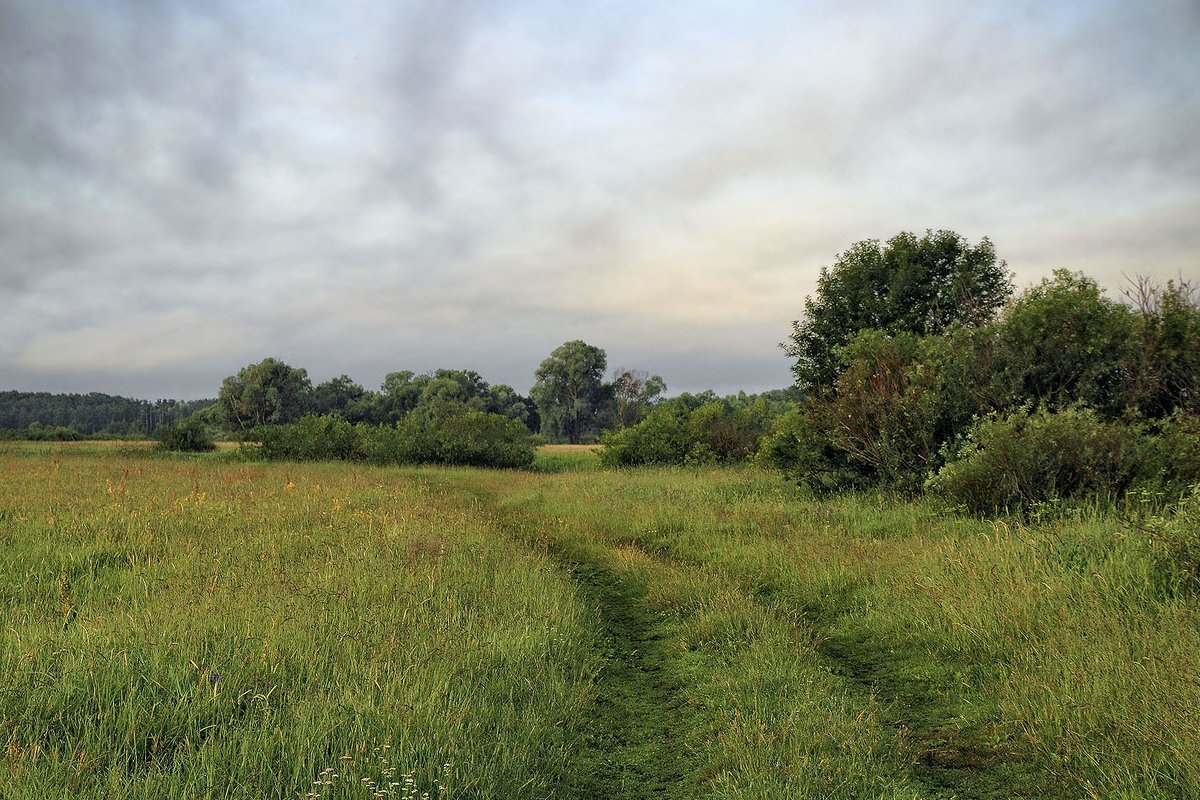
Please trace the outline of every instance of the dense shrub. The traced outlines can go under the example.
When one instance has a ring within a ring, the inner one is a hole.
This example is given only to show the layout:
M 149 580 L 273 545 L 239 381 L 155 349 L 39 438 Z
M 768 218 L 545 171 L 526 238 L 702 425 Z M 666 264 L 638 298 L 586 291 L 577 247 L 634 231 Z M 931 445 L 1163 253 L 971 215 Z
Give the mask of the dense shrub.
M 684 402 L 667 401 L 659 405 L 639 425 L 604 435 L 602 439 L 601 463 L 611 466 L 626 466 L 656 464 L 732 463 L 746 460 L 756 452 L 766 426 L 765 407 L 753 406 L 732 411 L 721 401 L 709 402 L 691 411 Z
M 24 430 L 3 430 L 4 438 L 21 439 L 31 441 L 77 441 L 84 438 L 80 433 L 70 427 L 60 426 L 48 426 L 34 421 Z
M 306 415 L 293 424 L 261 426 L 254 431 L 253 437 L 260 442 L 262 455 L 269 460 L 363 460 L 365 456 L 365 444 L 370 432 L 365 426 L 354 426 L 337 415 L 322 416 Z
M 1104 422 L 1091 408 L 1073 407 L 1058 412 L 1019 410 L 1008 415 L 989 417 L 978 422 L 955 457 L 927 481 L 927 487 L 935 494 L 976 513 L 990 513 L 1008 509 L 1016 509 L 1051 500 L 1103 496 L 1115 497 L 1124 491 L 1144 469 L 1149 442 L 1137 426 Z
M 1200 415 L 1177 413 L 1171 417 L 1156 424 L 1152 429 L 1154 435 L 1149 441 L 1145 459 L 1136 484 L 1145 494 L 1156 496 L 1161 504 L 1170 504 L 1187 495 L 1195 485 L 1200 484 Z
M 842 367 L 833 390 L 801 401 L 797 414 L 778 422 L 763 455 L 764 461 L 782 470 L 789 479 L 804 483 L 818 492 L 881 485 L 908 492 L 919 492 L 927 475 L 941 466 L 944 445 L 969 428 L 972 418 L 984 410 L 984 400 L 975 392 L 980 329 L 961 329 L 943 336 L 918 336 L 907 332 L 892 336 L 877 330 L 863 330 L 838 351 Z
M 855 461 L 844 451 L 834 446 L 824 429 L 803 408 L 798 408 L 777 419 L 771 433 L 761 444 L 758 459 L 762 465 L 780 470 L 787 480 L 806 485 L 818 494 L 852 490 L 870 484 L 875 478 L 862 464 Z
M 202 421 L 190 417 L 184 419 L 173 425 L 162 426 L 157 430 L 156 435 L 160 448 L 164 450 L 182 452 L 204 452 L 216 450 L 213 433 Z
M 331 460 L 364 461 L 382 465 L 432 463 L 504 468 L 526 467 L 532 463 L 537 440 L 521 422 L 500 415 L 473 411 L 432 421 L 411 412 L 394 426 L 354 425 L 337 416 L 306 416 L 291 425 L 265 426 L 256 430 L 261 455 L 268 460 Z
M 437 448 L 437 462 L 446 464 L 502 468 L 522 468 L 530 466 L 534 461 L 536 439 L 522 422 L 499 415 L 474 411 L 464 414 L 445 418 L 436 425 L 434 436 Z

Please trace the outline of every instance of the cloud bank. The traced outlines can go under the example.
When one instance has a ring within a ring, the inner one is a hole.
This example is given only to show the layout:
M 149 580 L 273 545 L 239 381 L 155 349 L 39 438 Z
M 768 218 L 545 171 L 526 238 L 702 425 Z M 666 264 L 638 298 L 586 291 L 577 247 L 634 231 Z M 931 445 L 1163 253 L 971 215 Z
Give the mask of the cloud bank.
M 1059 267 L 1084 270 L 1115 291 L 1123 274 L 1200 277 L 1200 144 L 1200 10 L 1187 0 L 1123 3 L 791 3 L 587 4 L 448 2 L 48 2 L 0 1 L 0 388 L 111 392 L 151 398 L 213 396 L 223 376 L 270 354 L 307 369 L 319 381 L 344 372 L 373 389 L 388 371 L 465 367 L 525 392 L 541 359 L 564 340 L 580 338 L 608 350 L 611 368 L 624 364 L 662 374 L 671 390 L 755 390 L 788 384 L 788 361 L 777 348 L 823 267 L 855 241 L 932 228 L 990 237 L 1023 286 Z

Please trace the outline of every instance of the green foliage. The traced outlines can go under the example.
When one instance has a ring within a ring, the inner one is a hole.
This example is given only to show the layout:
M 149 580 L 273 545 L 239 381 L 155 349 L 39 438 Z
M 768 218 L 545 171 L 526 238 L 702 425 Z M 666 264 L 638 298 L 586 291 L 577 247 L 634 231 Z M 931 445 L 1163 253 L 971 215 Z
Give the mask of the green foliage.
M 958 455 L 927 481 L 927 487 L 937 495 L 976 514 L 1028 508 L 1040 503 L 1091 497 L 1115 498 L 1131 485 L 1144 468 L 1148 444 L 1145 436 L 1136 427 L 1103 421 L 1094 410 L 1084 407 L 1071 407 L 1058 411 L 1021 409 L 1010 414 L 981 419 L 967 437 Z
M 394 426 L 373 426 L 363 423 L 353 424 L 336 415 L 307 415 L 294 424 L 259 427 L 251 435 L 260 442 L 259 454 L 269 461 L 364 461 L 376 464 L 443 464 L 501 468 L 523 468 L 533 463 L 536 439 L 522 423 L 499 415 L 473 411 L 436 419 L 424 417 L 413 411 Z
M 1200 595 L 1200 483 L 1193 485 L 1191 493 L 1183 498 L 1180 503 L 1167 514 L 1144 522 L 1156 543 L 1160 546 L 1163 559 L 1163 565 L 1171 578 L 1186 592 Z
M 218 397 L 218 407 L 223 424 L 231 431 L 245 431 L 268 424 L 286 424 L 296 421 L 308 410 L 311 385 L 306 370 L 291 367 L 275 358 L 267 358 L 262 361 L 248 366 L 223 381 Z
M 1193 283 L 1169 281 L 1164 289 L 1145 277 L 1135 279 L 1125 293 L 1136 315 L 1135 332 L 1135 347 L 1128 403 L 1147 418 L 1160 418 L 1179 410 L 1190 413 L 1200 412 L 1200 298 Z
M 83 437 L 96 438 L 98 434 L 106 436 L 152 436 L 158 427 L 174 423 L 213 404 L 213 400 L 184 401 L 162 400 L 151 402 L 93 392 L 86 394 L 62 394 L 4 391 L 0 393 L 0 430 L 25 431 L 36 423 L 38 429 L 71 429 Z
M 616 371 L 613 376 L 612 389 L 614 409 L 613 418 L 614 426 L 619 429 L 638 424 L 649 412 L 666 389 L 665 381 L 661 377 L 644 371 L 624 368 Z
M 1155 422 L 1149 429 L 1152 435 L 1148 442 L 1144 463 L 1138 477 L 1137 486 L 1143 499 L 1151 496 L 1158 497 L 1160 506 L 1173 503 L 1188 494 L 1195 485 L 1200 484 L 1200 414 L 1186 415 L 1178 412 L 1169 418 Z
M 637 426 L 606 434 L 602 438 L 601 463 L 612 466 L 626 466 L 656 464 L 686 464 L 731 463 L 746 460 L 755 453 L 766 425 L 762 406 L 731 411 L 722 401 L 711 402 L 690 411 L 685 403 L 670 400 L 659 405 Z
M 793 331 L 783 348 L 795 361 L 793 368 L 799 386 L 809 395 L 833 389 L 839 370 L 838 350 L 862 329 L 877 329 L 889 333 L 936 334 L 956 326 L 975 326 L 990 320 L 1011 292 L 1011 283 L 1004 262 L 997 262 L 993 246 L 986 238 L 973 247 L 962 237 L 950 231 L 928 232 L 919 239 L 912 233 L 900 233 L 882 246 L 877 240 L 861 241 L 839 256 L 833 267 L 821 269 L 816 295 L 806 299 L 804 318 L 793 323 Z
M 252 432 L 251 437 L 260 443 L 261 455 L 268 460 L 279 461 L 345 460 L 350 461 L 364 460 L 369 429 L 365 426 L 356 426 L 336 415 L 317 416 L 306 415 L 293 424 L 261 426 Z
M 379 394 L 370 397 L 371 407 L 363 415 L 363 420 L 390 425 L 398 423 L 412 411 L 427 420 L 436 420 L 472 411 L 491 413 L 519 421 L 532 430 L 536 425 L 536 411 L 532 403 L 506 384 L 490 385 L 477 373 L 469 370 L 439 369 L 431 375 L 416 375 L 410 371 L 391 373 L 385 377 Z
M 352 422 L 361 421 L 365 410 L 364 405 L 367 395 L 363 387 L 355 383 L 344 374 L 313 387 L 307 401 L 308 412 L 319 416 L 337 413 Z
M 540 418 L 542 436 L 553 442 L 564 441 L 575 444 L 591 441 L 596 435 L 600 418 L 611 398 L 611 387 L 602 382 L 607 360 L 605 351 L 579 340 L 574 340 L 559 346 L 539 366 L 535 373 L 536 380 L 530 395 L 537 407 Z
M 15 432 L 17 438 L 33 441 L 77 441 L 84 438 L 80 433 L 71 428 L 62 426 L 50 427 L 34 421 L 25 431 Z
M 169 451 L 186 452 L 208 452 L 216 449 L 213 432 L 200 418 L 193 416 L 184 419 L 173 425 L 161 426 L 155 435 L 161 449 Z
M 968 427 L 973 416 L 981 410 L 972 390 L 975 355 L 971 346 L 977 329 L 961 329 L 950 336 L 921 336 L 905 333 L 890 336 L 878 330 L 862 330 L 838 351 L 841 368 L 834 391 L 804 398 L 796 413 L 778 423 L 761 458 L 781 469 L 787 477 L 822 492 L 881 484 L 907 492 L 919 491 L 927 474 L 941 466 L 943 446 Z
M 471 411 L 464 414 L 443 419 L 436 426 L 437 462 L 452 465 L 500 468 L 527 468 L 534 462 L 536 439 L 521 422 L 495 414 Z
M 1057 269 L 1052 277 L 1027 290 L 1006 309 L 998 326 L 994 370 L 999 408 L 1011 408 L 1029 402 L 1059 409 L 1077 403 L 1085 403 L 1113 419 L 1125 409 L 1134 343 L 1134 315 L 1129 308 L 1108 298 L 1095 281 L 1080 274 Z

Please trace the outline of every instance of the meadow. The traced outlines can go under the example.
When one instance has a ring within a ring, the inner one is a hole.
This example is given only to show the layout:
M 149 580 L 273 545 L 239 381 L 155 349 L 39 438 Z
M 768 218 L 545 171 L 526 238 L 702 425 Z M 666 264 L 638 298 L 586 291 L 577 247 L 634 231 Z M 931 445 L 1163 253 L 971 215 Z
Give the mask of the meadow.
M 530 471 L 239 462 L 230 452 L 183 458 L 136 447 L 11 443 L 0 448 L 0 798 L 368 798 L 1187 798 L 1200 796 L 1200 601 L 1154 534 L 1156 524 L 1196 524 L 1195 502 L 1172 517 L 1150 518 L 1135 509 L 1076 508 L 1017 519 L 978 520 L 920 501 L 869 493 L 817 499 L 770 473 L 750 468 L 602 470 L 592 450 L 545 449 Z

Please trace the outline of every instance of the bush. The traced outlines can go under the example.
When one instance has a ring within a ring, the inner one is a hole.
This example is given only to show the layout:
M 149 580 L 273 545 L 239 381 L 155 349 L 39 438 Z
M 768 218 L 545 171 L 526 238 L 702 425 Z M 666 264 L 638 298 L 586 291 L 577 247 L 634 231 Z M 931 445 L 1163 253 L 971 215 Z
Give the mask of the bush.
M 949 462 L 925 484 L 931 492 L 974 513 L 993 513 L 1008 509 L 1018 509 L 1053 500 L 1119 496 L 1143 470 L 1150 440 L 1135 426 L 1103 422 L 1091 408 L 1073 407 L 1059 412 L 1019 410 L 1004 417 L 989 417 L 978 422 L 968 436 L 956 459 Z
M 496 414 L 473 411 L 443 419 L 436 426 L 434 439 L 437 447 L 437 462 L 446 464 L 501 468 L 522 468 L 530 466 L 534 460 L 536 439 L 522 422 Z
M 722 401 L 711 402 L 689 411 L 685 403 L 669 401 L 659 405 L 638 425 L 602 436 L 601 463 L 610 466 L 627 466 L 657 464 L 688 464 L 731 463 L 746 460 L 756 452 L 763 434 L 765 419 L 761 409 L 754 406 L 731 411 Z
M 337 416 L 306 416 L 291 425 L 263 426 L 255 430 L 261 455 L 268 460 L 330 460 L 365 461 L 379 465 L 432 463 L 503 468 L 528 467 L 533 461 L 537 439 L 521 422 L 494 414 L 473 411 L 436 420 L 429 420 L 411 412 L 394 426 L 354 425 Z
M 771 434 L 763 441 L 757 459 L 762 465 L 781 471 L 785 479 L 806 486 L 819 495 L 862 488 L 873 482 L 874 476 L 860 463 L 853 461 L 846 452 L 835 447 L 821 426 L 803 408 L 797 408 L 777 420 Z
M 269 460 L 347 460 L 351 461 L 364 460 L 366 452 L 365 441 L 369 434 L 365 428 L 352 425 L 340 417 L 331 415 L 323 416 L 306 415 L 295 423 L 284 425 L 261 426 L 254 431 L 254 436 L 261 444 L 262 455 Z
M 158 441 L 160 449 L 169 451 L 184 452 L 208 452 L 216 449 L 213 433 L 204 423 L 193 417 L 183 419 L 174 425 L 161 426 L 157 431 L 155 437 Z
M 1138 477 L 1137 486 L 1145 493 L 1156 496 L 1161 504 L 1170 504 L 1187 495 L 1196 484 L 1200 484 L 1200 414 L 1185 415 L 1177 413 L 1172 417 L 1157 424 L 1155 430 L 1157 435 L 1150 440 L 1145 462 Z

